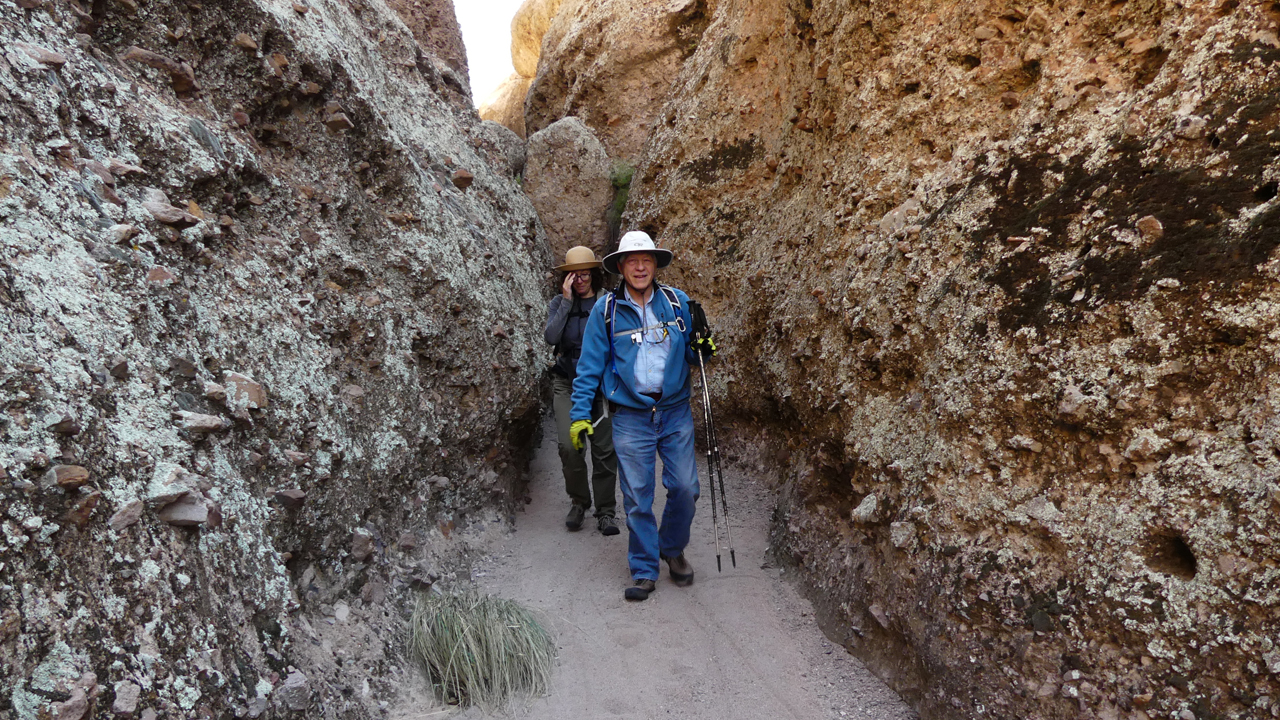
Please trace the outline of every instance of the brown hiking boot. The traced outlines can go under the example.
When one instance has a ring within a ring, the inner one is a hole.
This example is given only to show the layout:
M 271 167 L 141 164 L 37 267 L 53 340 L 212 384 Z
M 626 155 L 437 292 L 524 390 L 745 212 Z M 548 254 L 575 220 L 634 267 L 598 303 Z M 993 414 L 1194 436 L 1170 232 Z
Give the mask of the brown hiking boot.
M 644 601 L 656 588 L 656 584 L 654 580 L 646 579 L 640 579 L 635 581 L 635 585 L 624 590 L 624 598 L 629 601 Z
M 681 587 L 691 585 L 694 580 L 694 572 L 692 567 L 682 553 L 674 557 L 666 557 L 662 558 L 668 565 L 670 577 L 674 584 Z

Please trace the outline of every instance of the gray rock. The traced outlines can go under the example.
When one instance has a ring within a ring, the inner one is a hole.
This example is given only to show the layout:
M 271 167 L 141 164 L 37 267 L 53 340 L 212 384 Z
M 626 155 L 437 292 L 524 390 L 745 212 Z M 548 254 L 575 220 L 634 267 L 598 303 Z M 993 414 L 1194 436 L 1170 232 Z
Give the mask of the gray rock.
M 505 126 L 492 120 L 485 120 L 478 127 L 476 132 L 484 142 L 493 147 L 504 161 L 503 169 L 509 177 L 515 177 L 520 175 L 524 172 L 526 164 L 526 143 L 518 134 Z
M 368 559 L 373 553 L 376 547 L 376 542 L 372 533 L 365 529 L 361 528 L 353 532 L 351 555 L 356 561 L 362 562 Z
M 119 532 L 137 523 L 141 518 L 144 507 L 142 500 L 133 500 L 120 507 L 111 517 L 108 521 L 108 525 L 115 531 Z
M 856 523 L 866 524 L 876 522 L 878 518 L 878 500 L 876 494 L 872 493 L 867 495 L 851 513 L 852 520 Z
M 113 714 L 122 717 L 131 717 L 135 714 L 142 689 L 136 684 L 126 679 L 116 683 L 114 688 L 115 697 L 111 709 Z
M 223 431 L 230 427 L 231 423 L 226 419 L 216 416 L 186 411 L 173 412 L 174 417 L 178 422 L 180 428 L 189 432 L 200 434 L 214 433 Z
M 283 683 L 273 693 L 276 703 L 291 711 L 300 711 L 308 709 L 311 705 L 309 685 L 307 677 L 300 671 L 294 670 L 288 675 Z
M 528 141 L 526 166 L 523 186 L 542 221 L 554 258 L 561 259 L 569 248 L 578 245 L 586 245 L 601 254 L 609 240 L 606 212 L 613 201 L 614 189 L 611 179 L 613 163 L 591 129 L 575 116 L 558 121 L 531 136 Z
M 171 525 L 186 527 L 204 525 L 209 519 L 209 509 L 203 497 L 196 493 L 190 493 L 163 507 L 158 514 L 159 519 Z

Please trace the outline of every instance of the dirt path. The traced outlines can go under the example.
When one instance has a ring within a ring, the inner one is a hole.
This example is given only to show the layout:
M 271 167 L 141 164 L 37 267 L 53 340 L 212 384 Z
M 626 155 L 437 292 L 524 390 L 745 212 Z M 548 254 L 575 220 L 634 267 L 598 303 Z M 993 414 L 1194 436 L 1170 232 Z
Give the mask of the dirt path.
M 814 623 L 812 607 L 773 569 L 763 569 L 768 513 L 772 506 L 762 487 L 726 472 L 738 560 L 735 570 L 724 556 L 725 571 L 717 574 L 705 476 L 691 543 L 686 552 L 696 571 L 696 583 L 684 589 L 670 584 L 665 567 L 656 593 L 640 604 L 623 601 L 623 589 L 631 584 L 626 563 L 627 530 L 614 537 L 601 536 L 591 524 L 578 533 L 567 533 L 562 522 L 567 506 L 552 427 L 548 425 L 532 468 L 531 503 L 518 518 L 516 531 L 475 574 L 477 582 L 488 591 L 520 601 L 546 615 L 556 636 L 559 653 L 552 693 L 512 712 L 518 718 L 558 720 L 566 718 L 694 718 L 748 720 L 870 718 L 890 720 L 916 717 L 898 697 L 841 648 L 826 641 Z M 486 716 L 473 709 L 460 717 L 478 719 Z

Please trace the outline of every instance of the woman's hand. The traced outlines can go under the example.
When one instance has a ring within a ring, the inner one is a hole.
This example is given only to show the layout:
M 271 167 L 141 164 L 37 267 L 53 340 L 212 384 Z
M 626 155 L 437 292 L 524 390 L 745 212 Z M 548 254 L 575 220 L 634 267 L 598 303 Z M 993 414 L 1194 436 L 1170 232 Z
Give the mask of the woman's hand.
M 576 275 L 572 272 L 566 274 L 566 276 L 562 286 L 562 295 L 567 300 L 573 300 L 573 285 Z

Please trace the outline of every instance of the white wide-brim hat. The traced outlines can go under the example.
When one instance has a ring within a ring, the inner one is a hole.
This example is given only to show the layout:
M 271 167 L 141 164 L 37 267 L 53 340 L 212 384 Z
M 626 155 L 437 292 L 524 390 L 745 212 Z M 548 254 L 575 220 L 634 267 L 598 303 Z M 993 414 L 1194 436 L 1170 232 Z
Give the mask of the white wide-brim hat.
M 613 274 L 620 274 L 618 263 L 624 255 L 637 252 L 646 252 L 651 253 L 655 256 L 656 267 L 660 269 L 669 266 L 673 258 L 673 252 L 656 247 L 653 240 L 647 233 L 640 231 L 632 231 L 625 234 L 620 240 L 618 250 L 606 256 L 603 260 L 604 269 Z

